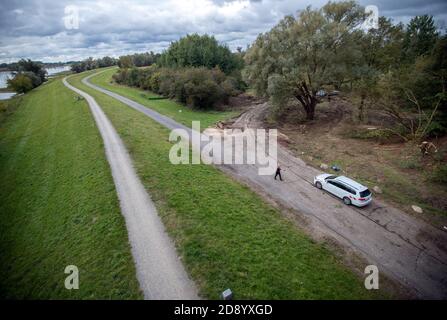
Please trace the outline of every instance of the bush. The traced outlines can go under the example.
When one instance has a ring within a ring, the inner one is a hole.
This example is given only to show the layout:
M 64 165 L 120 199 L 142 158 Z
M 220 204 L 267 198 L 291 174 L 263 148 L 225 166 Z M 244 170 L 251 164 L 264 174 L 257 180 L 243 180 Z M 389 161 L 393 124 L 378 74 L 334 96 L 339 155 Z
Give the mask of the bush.
M 78 73 L 89 70 L 93 70 L 93 69 L 112 66 L 118 64 L 117 59 L 106 56 L 106 57 L 101 58 L 97 59 L 94 59 L 91 57 L 80 62 L 75 63 L 71 65 L 71 71 Z
M 33 89 L 34 88 L 32 80 L 28 75 L 22 73 L 18 73 L 13 79 L 9 79 L 8 82 L 8 88 L 9 88 L 18 93 L 25 93 Z
M 157 93 L 160 92 L 161 76 L 162 75 L 159 71 L 155 72 L 147 79 L 148 84 L 146 89 L 152 90 L 152 91 Z
M 193 107 L 204 109 L 208 109 L 212 108 L 218 104 L 227 103 L 229 97 L 240 93 L 237 87 L 238 81 L 234 77 L 226 76 L 220 69 L 216 68 L 211 70 L 203 67 L 175 69 L 152 66 L 148 68 L 140 68 L 122 69 L 112 77 L 118 83 L 145 89 L 169 98 L 174 98 L 178 101 Z
M 369 130 L 363 129 L 359 129 L 348 133 L 348 137 L 356 139 L 360 139 L 373 140 L 381 143 L 386 142 L 396 134 L 392 132 L 393 131 L 382 129 Z
M 188 105 L 204 109 L 210 108 L 215 105 L 218 101 L 222 100 L 222 90 L 217 83 L 208 70 L 201 68 L 194 69 L 194 68 L 186 71 L 182 82 L 177 85 L 182 88 L 182 91 L 185 101 Z
M 447 132 L 447 128 L 439 122 L 438 121 L 434 121 L 428 126 L 427 131 L 427 133 L 426 133 L 428 137 L 436 137 L 445 135 Z
M 46 76 L 47 72 L 42 64 L 42 63 L 30 60 L 31 59 L 21 59 L 17 64 L 13 70 L 19 72 L 17 73 L 25 74 L 32 80 L 34 88 L 35 87 L 46 81 Z
M 41 77 L 32 72 L 23 72 L 21 74 L 27 77 L 31 80 L 33 88 L 37 87 L 42 84 L 42 80 Z

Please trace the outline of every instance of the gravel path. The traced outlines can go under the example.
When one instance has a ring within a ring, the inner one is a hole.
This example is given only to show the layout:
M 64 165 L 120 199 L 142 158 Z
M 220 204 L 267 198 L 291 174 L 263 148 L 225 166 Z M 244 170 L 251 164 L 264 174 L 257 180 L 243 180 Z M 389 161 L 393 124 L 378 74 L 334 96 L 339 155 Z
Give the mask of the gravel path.
M 93 97 L 69 84 L 64 77 L 63 83 L 67 87 L 85 98 L 88 103 L 96 123 L 104 142 L 107 159 L 110 165 L 122 212 L 125 219 L 140 286 L 144 294 L 145 299 L 154 299 L 158 300 L 169 299 L 198 299 L 198 294 L 195 285 L 189 278 L 177 254 L 173 243 L 166 232 L 155 207 L 136 173 L 129 155 L 123 143 L 109 120 Z
M 313 177 L 322 172 L 309 166 L 302 160 L 294 156 L 285 148 L 278 146 L 278 161 L 284 170 L 285 182 L 275 181 L 272 176 L 260 176 L 256 165 L 222 165 L 217 167 L 232 176 L 244 182 L 257 192 L 291 209 L 313 235 L 324 240 L 332 239 L 348 253 L 353 252 L 369 264 L 377 265 L 380 272 L 407 288 L 412 296 L 419 298 L 447 299 L 447 233 L 412 217 L 397 209 L 376 200 L 368 207 L 362 209 L 343 205 L 341 201 L 322 191 L 315 188 L 312 184 Z M 85 84 L 116 99 L 141 112 L 170 129 L 181 128 L 186 129 L 190 135 L 192 130 L 136 102 L 87 81 L 91 76 L 82 80 Z M 241 116 L 240 120 L 235 123 L 236 127 L 255 128 L 260 125 L 257 116 L 267 106 L 257 106 Z

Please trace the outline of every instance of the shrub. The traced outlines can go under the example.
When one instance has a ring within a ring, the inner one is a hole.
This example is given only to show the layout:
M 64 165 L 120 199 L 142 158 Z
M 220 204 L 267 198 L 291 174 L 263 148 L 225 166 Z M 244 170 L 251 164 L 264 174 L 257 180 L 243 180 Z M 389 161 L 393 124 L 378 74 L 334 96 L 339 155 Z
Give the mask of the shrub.
M 23 72 L 21 74 L 27 77 L 31 80 L 33 88 L 34 88 L 42 84 L 42 80 L 41 77 L 32 72 Z
M 383 129 L 368 130 L 366 129 L 358 129 L 360 130 L 355 130 L 350 132 L 347 134 L 349 138 L 372 140 L 380 142 L 387 142 L 391 137 L 396 136 L 394 135 L 396 134 L 389 130 Z
M 191 79 L 187 79 L 184 85 L 184 91 L 187 104 L 191 106 L 196 107 L 203 109 L 207 109 L 213 107 L 221 98 L 221 91 L 218 85 L 213 80 L 204 78 L 193 78 Z
M 22 73 L 18 73 L 13 79 L 9 79 L 8 82 L 8 87 L 18 93 L 25 93 L 33 89 L 34 88 L 32 80 L 28 75 Z
M 147 68 L 129 68 L 122 69 L 112 77 L 118 83 L 141 88 L 145 90 L 150 90 L 165 97 L 174 98 L 178 101 L 193 107 L 204 109 L 208 109 L 213 108 L 216 104 L 227 103 L 229 97 L 239 93 L 238 87 L 238 81 L 233 77 L 226 76 L 219 68 L 209 69 L 204 67 L 175 69 L 152 66 Z
M 154 72 L 147 80 L 148 82 L 147 89 L 151 90 L 154 92 L 158 93 L 160 92 L 161 74 L 160 72 Z

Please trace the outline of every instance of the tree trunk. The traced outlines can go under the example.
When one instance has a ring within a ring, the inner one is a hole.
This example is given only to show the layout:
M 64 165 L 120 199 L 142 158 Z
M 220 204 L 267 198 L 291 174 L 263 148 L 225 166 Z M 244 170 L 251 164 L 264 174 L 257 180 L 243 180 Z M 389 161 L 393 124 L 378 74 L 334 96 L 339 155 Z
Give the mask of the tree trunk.
M 295 96 L 302 106 L 303 107 L 306 114 L 306 120 L 314 120 L 315 110 L 318 100 L 314 93 L 309 90 L 305 82 L 302 82 L 300 86 L 298 88 L 298 92 Z
M 361 94 L 361 100 L 359 108 L 359 121 L 362 122 L 363 122 L 364 118 L 364 105 L 366 96 L 365 94 Z
M 317 103 L 316 99 L 312 98 L 311 101 L 306 109 L 305 108 L 306 114 L 306 120 L 314 120 L 315 110 L 316 105 Z

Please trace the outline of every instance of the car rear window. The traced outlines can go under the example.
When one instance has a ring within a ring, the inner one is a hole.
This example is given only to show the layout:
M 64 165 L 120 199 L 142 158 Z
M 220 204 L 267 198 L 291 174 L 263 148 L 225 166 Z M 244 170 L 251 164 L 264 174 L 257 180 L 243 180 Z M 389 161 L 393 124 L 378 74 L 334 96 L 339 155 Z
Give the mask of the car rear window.
M 360 196 L 363 197 L 369 197 L 367 196 L 371 195 L 371 193 L 369 189 L 367 189 L 365 190 L 361 192 L 360 191 Z

